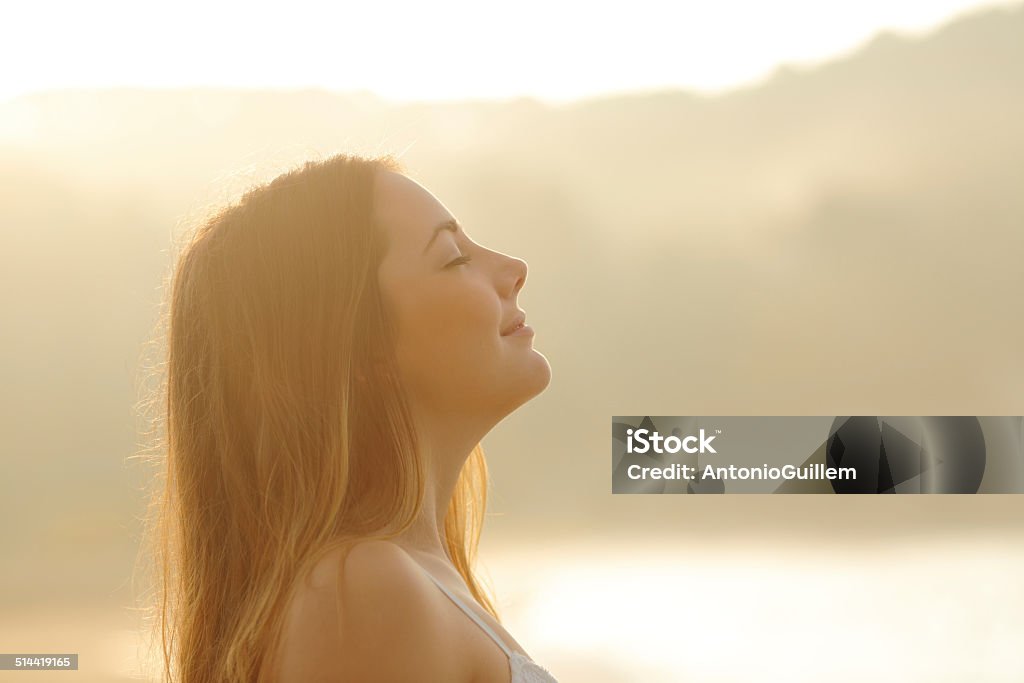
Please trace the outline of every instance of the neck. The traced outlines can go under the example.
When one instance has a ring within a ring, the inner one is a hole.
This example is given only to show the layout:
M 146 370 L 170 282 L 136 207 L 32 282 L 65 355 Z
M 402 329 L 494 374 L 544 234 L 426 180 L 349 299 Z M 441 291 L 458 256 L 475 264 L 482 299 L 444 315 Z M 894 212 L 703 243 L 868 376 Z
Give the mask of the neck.
M 448 552 L 444 523 L 460 472 L 470 454 L 489 429 L 481 426 L 469 428 L 465 419 L 459 421 L 445 420 L 434 417 L 417 419 L 418 438 L 424 465 L 424 498 L 420 511 L 409 528 L 393 540 L 405 549 L 451 564 Z
M 391 541 L 400 544 L 405 549 L 421 555 L 427 555 L 449 563 L 444 522 L 448 502 L 452 496 L 458 471 L 453 475 L 449 472 L 439 473 L 429 466 L 425 473 L 425 490 L 421 508 L 411 526 Z

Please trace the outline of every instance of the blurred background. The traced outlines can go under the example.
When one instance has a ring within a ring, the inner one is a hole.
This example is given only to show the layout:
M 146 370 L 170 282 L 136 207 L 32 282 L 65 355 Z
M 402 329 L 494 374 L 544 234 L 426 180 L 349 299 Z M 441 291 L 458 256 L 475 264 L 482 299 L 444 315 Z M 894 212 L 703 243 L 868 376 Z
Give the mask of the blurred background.
M 554 371 L 550 389 L 501 423 L 484 441 L 494 482 L 480 565 L 513 636 L 563 683 L 806 681 L 1024 681 L 1024 497 L 1005 496 L 612 496 L 609 443 L 611 415 L 1024 415 L 1024 268 L 1024 4 L 950 0 L 843 3 L 789 2 L 728 2 L 676 8 L 642 1 L 606 10 L 583 4 L 488 6 L 451 2 L 375 8 L 176 4 L 173 9 L 117 2 L 9 7 L 0 58 L 0 458 L 0 652 L 79 652 L 79 672 L 0 673 L 1 681 L 125 681 L 146 679 L 134 571 L 148 468 L 131 457 L 148 442 L 137 402 L 147 397 L 152 334 L 177 239 L 214 208 L 303 160 L 340 151 L 396 154 L 482 244 L 527 259 L 531 273 L 519 300 Z

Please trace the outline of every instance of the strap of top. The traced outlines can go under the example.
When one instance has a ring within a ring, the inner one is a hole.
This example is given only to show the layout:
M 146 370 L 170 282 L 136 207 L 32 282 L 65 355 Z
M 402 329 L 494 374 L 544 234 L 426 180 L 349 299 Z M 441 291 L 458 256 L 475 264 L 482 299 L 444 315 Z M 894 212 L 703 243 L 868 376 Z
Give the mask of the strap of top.
M 512 657 L 512 652 L 501 639 L 475 612 L 470 609 L 458 598 L 430 573 L 423 569 L 423 571 L 448 597 L 453 602 L 483 630 L 504 652 L 508 657 Z

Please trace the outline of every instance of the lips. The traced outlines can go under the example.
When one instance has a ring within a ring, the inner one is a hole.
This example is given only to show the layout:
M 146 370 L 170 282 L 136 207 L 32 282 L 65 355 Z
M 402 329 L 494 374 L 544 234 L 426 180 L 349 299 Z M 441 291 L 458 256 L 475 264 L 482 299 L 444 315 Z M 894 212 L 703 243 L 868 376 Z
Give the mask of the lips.
M 525 313 L 519 313 L 505 329 L 501 332 L 501 336 L 506 336 L 525 324 Z

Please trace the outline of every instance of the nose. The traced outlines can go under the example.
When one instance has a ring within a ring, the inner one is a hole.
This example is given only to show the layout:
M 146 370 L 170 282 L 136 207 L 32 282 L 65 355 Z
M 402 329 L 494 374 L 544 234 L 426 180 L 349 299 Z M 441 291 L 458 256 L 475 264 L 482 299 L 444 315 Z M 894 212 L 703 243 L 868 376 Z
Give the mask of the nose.
M 506 255 L 507 265 L 504 271 L 504 284 L 511 287 L 507 294 L 508 298 L 514 298 L 523 286 L 526 280 L 528 272 L 528 265 L 524 260 Z

